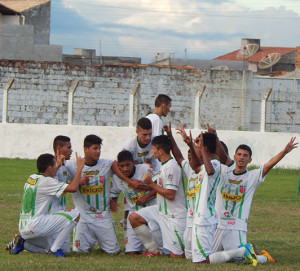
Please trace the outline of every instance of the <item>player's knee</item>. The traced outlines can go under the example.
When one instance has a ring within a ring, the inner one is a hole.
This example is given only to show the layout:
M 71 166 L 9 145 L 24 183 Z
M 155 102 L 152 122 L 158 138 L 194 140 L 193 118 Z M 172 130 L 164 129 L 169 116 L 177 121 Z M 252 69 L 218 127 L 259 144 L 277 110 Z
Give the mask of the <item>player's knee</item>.
M 133 213 L 129 215 L 129 221 L 132 227 L 135 228 L 143 224 L 146 224 L 142 222 L 143 218 L 137 214 L 135 213 Z
M 75 219 L 74 221 L 78 223 L 80 219 L 80 214 L 78 214 L 78 215 Z

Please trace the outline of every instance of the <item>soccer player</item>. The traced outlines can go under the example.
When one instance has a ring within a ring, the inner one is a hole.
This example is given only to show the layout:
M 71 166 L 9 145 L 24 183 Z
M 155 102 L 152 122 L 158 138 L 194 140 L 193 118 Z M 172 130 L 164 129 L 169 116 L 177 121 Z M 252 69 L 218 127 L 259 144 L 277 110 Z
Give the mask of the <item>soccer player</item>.
M 157 184 L 152 181 L 150 173 L 144 180 L 145 183 L 157 192 L 157 205 L 144 208 L 130 215 L 129 218 L 130 223 L 135 232 L 138 237 L 143 242 L 144 246 L 147 250 L 143 255 L 146 256 L 156 256 L 160 255 L 156 244 L 147 225 L 150 223 L 156 223 L 161 229 L 164 248 L 169 250 L 171 258 L 183 257 L 184 253 L 183 241 L 183 237 L 186 221 L 186 206 L 183 179 L 180 168 L 170 154 L 171 148 L 171 143 L 169 139 L 166 135 L 162 135 L 153 138 L 152 143 L 152 151 L 153 157 L 159 159 L 162 164 L 158 176 L 158 182 Z
M 78 210 L 67 210 L 50 213 L 49 209 L 54 197 L 60 197 L 62 193 L 69 192 L 73 193 L 77 191 L 79 186 L 81 171 L 84 165 L 84 159 L 76 157 L 77 169 L 73 180 L 70 184 L 62 183 L 54 178 L 57 169 L 54 156 L 50 154 L 43 154 L 38 157 L 37 162 L 38 174 L 34 174 L 29 177 L 25 183 L 22 198 L 19 225 L 19 235 L 16 235 L 11 245 L 10 254 L 19 254 L 23 249 L 35 253 L 48 253 L 56 255 L 58 257 L 65 257 L 64 251 L 62 250 L 62 246 L 66 239 L 70 234 L 75 226 L 78 222 L 80 216 Z M 57 160 L 57 164 L 60 165 L 62 161 L 61 155 Z
M 147 206 L 155 205 L 156 191 L 154 190 L 148 192 L 142 191 L 137 191 L 121 179 L 116 175 L 114 174 L 112 178 L 110 193 L 112 201 L 117 202 L 117 199 L 120 193 L 124 191 L 124 207 L 126 211 L 130 214 L 138 210 Z M 146 174 L 146 173 L 155 174 L 148 164 L 140 164 L 134 165 L 132 154 L 128 151 L 124 150 L 119 153 L 117 158 L 118 162 L 118 166 L 122 173 L 129 178 L 143 180 Z M 129 222 L 127 220 L 125 231 L 125 254 L 135 254 L 140 252 L 144 250 L 142 242 L 138 239 Z
M 240 246 L 244 243 L 246 243 L 247 224 L 253 196 L 256 189 L 265 179 L 266 174 L 287 154 L 295 148 L 297 147 L 298 143 L 295 143 L 295 137 L 292 138 L 282 151 L 268 161 L 268 162 L 258 169 L 251 170 L 247 170 L 247 166 L 252 162 L 252 151 L 250 147 L 244 144 L 238 146 L 235 153 L 234 158 L 235 163 L 234 166 L 228 167 L 222 167 L 221 179 L 217 193 L 216 208 L 219 214 L 219 221 L 213 244 L 213 251 L 219 251 L 225 249 L 230 249 L 233 247 Z M 268 253 L 261 253 L 268 258 L 263 261 L 261 257 L 257 257 L 260 263 L 267 261 L 270 261 Z
M 100 249 L 109 254 L 116 254 L 120 251 L 110 210 L 110 203 L 109 180 L 113 173 L 111 167 L 113 161 L 105 159 L 100 159 L 102 139 L 95 135 L 92 134 L 85 137 L 84 142 L 84 146 L 85 164 L 82 171 L 83 178 L 88 179 L 88 183 L 84 185 L 80 185 L 80 189 L 75 193 L 73 195 L 73 201 L 77 210 L 79 210 L 81 217 L 74 234 L 73 247 L 73 251 L 80 252 L 87 252 L 93 249 L 96 241 L 97 241 Z M 76 171 L 76 166 L 73 160 L 65 164 L 70 178 L 72 179 Z
M 168 96 L 163 94 L 160 94 L 156 97 L 155 102 L 155 108 L 152 114 L 147 115 L 146 117 L 151 120 L 152 126 L 152 132 L 153 136 L 163 135 L 163 123 L 162 116 L 166 117 L 169 112 L 170 112 L 171 104 L 172 99 Z
M 127 140 L 123 147 L 123 150 L 127 150 L 131 152 L 133 156 L 133 158 L 136 164 L 149 163 L 157 173 L 158 170 L 160 165 L 157 159 L 153 158 L 152 153 L 152 146 L 151 142 L 152 136 L 152 126 L 151 121 L 147 118 L 142 118 L 138 120 L 136 128 L 136 132 L 137 136 L 134 136 Z

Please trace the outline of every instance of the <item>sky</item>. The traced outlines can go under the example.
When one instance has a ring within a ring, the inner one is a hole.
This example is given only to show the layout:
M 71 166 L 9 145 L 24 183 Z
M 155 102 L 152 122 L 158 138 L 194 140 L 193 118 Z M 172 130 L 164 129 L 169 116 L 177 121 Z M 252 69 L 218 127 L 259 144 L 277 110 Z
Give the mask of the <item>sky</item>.
M 241 48 L 241 38 L 256 38 L 261 40 L 261 46 L 288 47 L 300 46 L 300 0 L 150 0 L 91 0 L 87 1 L 81 0 L 51 0 L 51 25 L 50 44 L 63 45 L 63 53 L 72 54 L 74 48 L 96 49 L 97 55 L 108 56 L 117 56 L 138 57 L 142 58 L 142 63 L 150 63 L 157 59 L 167 57 L 203 59 L 211 59 Z

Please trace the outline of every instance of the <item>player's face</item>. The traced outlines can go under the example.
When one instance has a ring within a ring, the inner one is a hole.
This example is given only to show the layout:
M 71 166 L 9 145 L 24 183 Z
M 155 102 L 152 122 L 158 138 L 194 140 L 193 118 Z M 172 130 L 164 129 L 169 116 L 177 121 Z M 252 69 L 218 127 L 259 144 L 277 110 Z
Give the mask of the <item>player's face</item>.
M 62 148 L 61 146 L 60 152 L 63 156 L 64 154 L 65 160 L 69 160 L 73 151 L 72 152 L 72 147 L 70 142 L 66 142 Z
M 150 143 L 152 134 L 152 129 L 147 130 L 145 129 L 138 128 L 136 132 L 137 132 L 138 140 L 138 142 L 142 147 L 148 145 Z
M 234 160 L 235 160 L 237 166 L 241 169 L 246 169 L 248 164 L 252 161 L 252 160 L 248 151 L 243 149 L 238 149 L 235 154 L 234 156 Z
M 98 161 L 100 157 L 101 149 L 101 145 L 95 144 L 94 144 L 89 147 L 84 147 L 85 158 L 87 163 L 89 164 L 90 163 L 92 164 Z
M 158 149 L 154 146 L 152 146 L 152 157 L 156 159 L 159 159 L 160 155 L 160 150 Z
M 171 106 L 171 102 L 167 104 L 163 104 L 162 107 L 162 114 L 165 118 L 167 116 L 170 111 Z
M 132 161 L 123 161 L 118 163 L 119 168 L 123 174 L 127 177 L 130 177 L 132 174 L 134 169 L 134 165 Z

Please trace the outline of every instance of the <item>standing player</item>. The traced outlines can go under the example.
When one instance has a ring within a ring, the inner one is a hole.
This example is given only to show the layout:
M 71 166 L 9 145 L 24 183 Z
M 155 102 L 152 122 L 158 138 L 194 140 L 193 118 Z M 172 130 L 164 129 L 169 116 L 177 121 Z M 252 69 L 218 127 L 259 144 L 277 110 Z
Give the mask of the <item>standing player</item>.
M 244 144 L 237 147 L 234 157 L 235 164 L 234 168 L 230 167 L 222 167 L 221 181 L 217 193 L 217 209 L 219 213 L 219 221 L 214 241 L 213 247 L 214 251 L 217 251 L 225 249 L 231 249 L 232 247 L 241 246 L 246 242 L 247 224 L 253 196 L 256 189 L 264 180 L 267 173 L 287 154 L 295 148 L 296 148 L 298 143 L 294 143 L 296 137 L 292 137 L 288 144 L 285 147 L 285 148 L 260 168 L 248 171 L 247 168 L 248 164 L 252 161 L 252 152 L 250 147 Z M 269 260 L 268 252 L 265 255 Z
M 152 200 L 157 197 L 155 189 L 147 193 L 144 191 L 137 191 L 121 179 L 114 174 L 112 179 L 110 192 L 112 201 L 117 202 L 118 195 L 122 192 L 124 192 L 124 207 L 127 206 L 126 210 L 131 214 L 132 213 L 144 207 L 153 205 L 157 202 Z M 153 170 L 146 164 L 142 164 L 134 165 L 133 160 L 132 154 L 128 151 L 125 150 L 120 152 L 117 157 L 118 161 L 118 166 L 122 173 L 129 178 L 143 180 L 146 174 L 147 173 L 154 174 Z M 126 224 L 125 239 L 125 254 L 134 254 L 143 251 L 144 249 L 143 245 L 134 232 L 128 220 Z
M 140 118 L 137 123 L 136 130 L 137 136 L 134 136 L 127 140 L 123 147 L 123 150 L 127 150 L 131 152 L 133 156 L 133 158 L 136 164 L 138 164 L 147 163 L 151 165 L 156 172 L 159 170 L 159 163 L 152 155 L 152 146 L 151 142 L 152 136 L 152 126 L 151 121 L 147 118 Z
M 146 117 L 151 120 L 152 126 L 152 132 L 153 136 L 163 135 L 163 123 L 162 116 L 166 117 L 169 112 L 170 112 L 171 104 L 172 99 L 168 96 L 163 94 L 159 94 L 155 100 L 155 108 L 152 114 L 147 115 Z
M 84 144 L 85 164 L 82 171 L 82 176 L 90 181 L 85 185 L 81 185 L 79 191 L 73 194 L 73 199 L 76 209 L 80 211 L 81 219 L 77 226 L 74 236 L 73 245 L 73 250 L 77 252 L 87 252 L 93 249 L 96 241 L 97 241 L 100 249 L 109 254 L 116 254 L 120 251 L 110 210 L 110 203 L 109 180 L 113 173 L 111 168 L 113 160 L 100 159 L 102 139 L 95 135 L 87 135 L 84 140 Z M 76 171 L 76 167 L 75 162 L 71 161 L 66 165 L 69 177 L 72 179 Z
M 171 143 L 168 137 L 164 135 L 155 137 L 152 141 L 152 151 L 153 157 L 159 159 L 162 163 L 161 168 L 158 174 L 158 184 L 153 183 L 150 174 L 144 181 L 145 183 L 157 192 L 157 205 L 144 208 L 134 213 L 129 216 L 129 221 L 135 232 L 142 242 L 147 250 L 143 255 L 146 256 L 156 256 L 160 255 L 158 249 L 147 224 L 152 223 L 158 224 L 161 230 L 164 248 L 169 250 L 171 258 L 183 257 L 184 253 L 183 241 L 183 237 L 186 221 L 186 206 L 183 179 L 180 168 L 170 154 L 171 148 Z
M 65 242 L 66 238 L 68 237 L 79 220 L 80 215 L 77 210 L 60 211 L 52 213 L 49 212 L 49 207 L 52 202 L 54 197 L 60 197 L 62 193 L 68 192 L 75 193 L 79 186 L 81 171 L 84 165 L 84 159 L 76 158 L 77 169 L 73 180 L 70 184 L 62 183 L 53 178 L 57 170 L 54 156 L 50 154 L 43 154 L 38 157 L 37 162 L 38 174 L 34 174 L 30 176 L 24 186 L 21 204 L 21 208 L 19 224 L 19 234 L 14 239 L 11 245 L 10 254 L 19 254 L 23 249 L 35 253 L 48 253 L 53 254 L 59 257 L 65 257 L 64 251 L 62 250 L 62 246 Z M 62 162 L 60 158 L 56 161 L 59 165 Z

